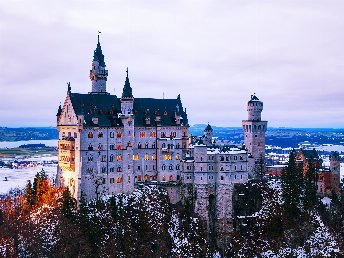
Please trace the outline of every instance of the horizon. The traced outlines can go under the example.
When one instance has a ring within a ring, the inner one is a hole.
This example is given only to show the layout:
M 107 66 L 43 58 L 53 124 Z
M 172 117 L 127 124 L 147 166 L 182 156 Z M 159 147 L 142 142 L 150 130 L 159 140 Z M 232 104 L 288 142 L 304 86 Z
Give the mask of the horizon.
M 325 5 L 319 0 L 310 2 L 260 1 L 249 0 L 244 2 L 226 1 L 176 1 L 169 3 L 154 0 L 144 3 L 138 1 L 109 3 L 97 6 L 86 0 L 83 5 L 61 0 L 57 5 L 41 0 L 24 2 L 10 1 L 0 3 L 3 25 L 0 30 L 4 36 L 0 49 L 2 67 L 0 71 L 2 98 L 0 105 L 0 125 L 8 127 L 36 126 L 45 127 L 55 123 L 58 105 L 65 100 L 67 88 L 66 82 L 71 82 L 72 92 L 85 93 L 91 91 L 91 82 L 88 75 L 97 41 L 97 30 L 101 31 L 100 41 L 109 75 L 106 90 L 112 94 L 120 95 L 125 81 L 125 69 L 129 66 L 129 76 L 135 98 L 176 98 L 180 93 L 183 105 L 187 110 L 189 120 L 192 124 L 207 123 L 236 127 L 247 117 L 246 104 L 252 94 L 256 93 L 259 99 L 265 103 L 262 117 L 273 128 L 283 127 L 302 128 L 344 128 L 342 97 L 344 93 L 344 84 L 343 21 L 344 2 L 336 0 Z
M 344 127 L 272 127 L 268 126 L 267 128 L 274 129 L 298 129 L 302 130 L 311 129 L 319 129 L 323 130 L 327 129 L 332 130 L 344 130 Z M 0 126 L 0 128 L 19 129 L 31 128 L 35 128 L 39 129 L 46 128 L 56 129 L 56 126 L 19 126 L 15 127 L 9 126 Z M 227 125 L 221 126 L 211 124 L 212 127 L 219 128 L 225 128 L 242 129 L 242 126 L 225 126 Z M 204 124 L 193 124 L 189 125 L 190 127 L 201 126 L 205 126 L 208 124 L 206 123 Z

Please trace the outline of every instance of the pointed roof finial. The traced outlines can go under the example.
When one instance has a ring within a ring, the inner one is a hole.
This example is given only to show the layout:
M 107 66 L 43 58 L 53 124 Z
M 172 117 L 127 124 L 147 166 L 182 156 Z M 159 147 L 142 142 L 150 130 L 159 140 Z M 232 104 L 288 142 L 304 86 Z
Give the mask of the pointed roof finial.
M 70 94 L 71 93 L 71 89 L 70 82 L 67 82 L 67 94 Z
M 101 31 L 98 30 L 98 44 L 100 43 L 100 39 L 99 41 Z
M 128 66 L 126 70 L 127 77 L 128 79 Z

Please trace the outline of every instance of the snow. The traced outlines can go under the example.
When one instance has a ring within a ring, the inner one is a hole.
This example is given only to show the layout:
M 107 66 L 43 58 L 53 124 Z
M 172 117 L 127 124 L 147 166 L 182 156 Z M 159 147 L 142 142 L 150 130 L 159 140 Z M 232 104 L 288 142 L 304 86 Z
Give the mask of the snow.
M 328 207 L 330 207 L 331 203 L 331 199 L 329 197 L 325 197 L 321 199 L 322 203 Z
M 57 169 L 57 165 L 47 166 L 40 165 L 36 167 L 34 167 L 17 169 L 1 168 L 0 169 L 0 194 L 7 193 L 10 189 L 19 188 L 23 188 L 26 186 L 28 179 L 32 182 L 37 172 L 41 171 L 43 169 L 47 174 L 50 179 L 53 179 L 52 182 L 54 182 L 56 175 Z M 8 181 L 4 181 L 6 176 Z

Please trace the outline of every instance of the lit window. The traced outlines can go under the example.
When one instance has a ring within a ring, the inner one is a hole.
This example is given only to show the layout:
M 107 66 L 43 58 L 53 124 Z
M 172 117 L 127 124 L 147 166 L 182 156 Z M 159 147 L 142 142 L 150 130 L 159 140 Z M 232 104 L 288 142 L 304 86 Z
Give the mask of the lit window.
M 156 137 L 156 133 L 153 131 L 151 132 L 150 133 L 150 137 Z
M 149 176 L 146 174 L 144 177 L 144 181 L 148 181 L 149 180 Z
M 122 177 L 118 177 L 117 179 L 117 183 L 121 183 L 123 181 Z
M 152 160 L 156 160 L 156 154 L 153 154 L 152 156 Z
M 88 133 L 88 138 L 93 138 L 93 133 L 91 132 Z M 63 136 L 64 136 L 64 135 L 63 134 Z
M 140 132 L 140 137 L 143 138 L 145 137 L 145 132 Z
M 145 160 L 149 160 L 149 156 L 147 152 L 144 157 Z
M 133 160 L 138 160 L 139 159 L 139 155 L 138 154 L 134 154 L 133 156 Z
M 117 150 L 122 150 L 122 145 L 120 144 L 119 143 L 116 147 Z
M 117 155 L 116 158 L 117 162 L 118 161 L 122 160 L 122 156 L 121 155 Z
M 121 132 L 117 132 L 117 138 L 121 138 L 122 137 L 122 133 Z
M 173 181 L 173 177 L 174 176 L 170 175 L 169 180 L 172 181 Z
M 139 176 L 141 175 L 137 176 L 137 181 L 141 181 L 141 176 Z
M 166 177 L 165 174 L 162 178 L 162 181 L 166 181 Z

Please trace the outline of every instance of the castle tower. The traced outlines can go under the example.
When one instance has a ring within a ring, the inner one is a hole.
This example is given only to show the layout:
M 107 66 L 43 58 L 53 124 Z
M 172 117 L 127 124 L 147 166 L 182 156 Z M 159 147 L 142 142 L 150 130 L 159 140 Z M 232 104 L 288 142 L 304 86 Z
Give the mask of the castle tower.
M 127 75 L 123 90 L 121 101 L 121 113 L 120 117 L 121 117 L 124 128 L 123 140 L 124 156 L 123 154 L 124 160 L 124 167 L 125 167 L 123 176 L 128 178 L 128 184 L 124 185 L 123 192 L 130 192 L 134 190 L 134 175 L 133 158 L 132 160 L 133 154 L 133 147 L 135 143 L 134 140 L 134 116 L 133 112 L 134 98 L 132 92 L 128 75 L 128 67 L 126 71 Z
M 339 187 L 340 185 L 340 163 L 341 159 L 338 152 L 332 152 L 329 158 L 330 158 L 330 163 L 331 181 L 331 187 L 338 195 L 340 191 Z
M 212 144 L 213 130 L 209 123 L 208 124 L 204 130 L 204 144 L 207 146 L 211 146 Z
M 253 168 L 251 168 L 252 172 L 258 173 L 262 173 L 264 171 L 260 171 L 264 168 L 265 160 L 265 135 L 267 128 L 267 121 L 261 121 L 261 113 L 263 109 L 263 102 L 259 100 L 257 96 L 254 94 L 248 102 L 247 106 L 248 118 L 247 120 L 243 120 L 242 123 L 244 134 L 244 142 L 246 147 L 248 151 L 251 155 L 254 160 Z
M 108 74 L 108 70 L 105 69 L 106 65 L 105 64 L 104 57 L 99 40 L 99 34 L 98 37 L 98 41 L 96 49 L 94 52 L 92 64 L 92 68 L 90 71 L 90 78 L 92 82 L 92 94 L 108 94 L 106 91 L 106 83 Z

